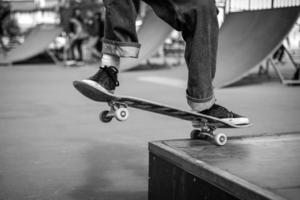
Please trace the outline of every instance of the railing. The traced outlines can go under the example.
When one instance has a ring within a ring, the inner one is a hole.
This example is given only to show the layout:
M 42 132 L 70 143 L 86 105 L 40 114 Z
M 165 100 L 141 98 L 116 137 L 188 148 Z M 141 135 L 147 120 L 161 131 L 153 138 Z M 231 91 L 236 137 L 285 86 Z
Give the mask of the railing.
M 268 9 L 285 7 L 289 7 L 300 6 L 300 0 L 216 0 L 217 5 L 225 8 L 226 13 L 230 12 L 234 12 L 248 10 L 253 10 Z

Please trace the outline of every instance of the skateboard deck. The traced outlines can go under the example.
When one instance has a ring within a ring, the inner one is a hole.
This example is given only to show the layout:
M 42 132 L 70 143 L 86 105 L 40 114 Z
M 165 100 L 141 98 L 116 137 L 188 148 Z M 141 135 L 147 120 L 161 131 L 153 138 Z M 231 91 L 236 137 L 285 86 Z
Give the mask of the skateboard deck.
M 206 139 L 211 138 L 218 145 L 223 145 L 226 143 L 227 139 L 226 135 L 222 133 L 215 134 L 214 131 L 218 128 L 242 128 L 251 126 L 251 124 L 246 124 L 236 125 L 218 118 L 213 117 L 199 113 L 194 112 L 176 108 L 171 106 L 148 100 L 135 97 L 118 95 L 112 94 L 94 82 L 87 80 L 82 81 L 74 81 L 74 87 L 81 93 L 85 96 L 95 101 L 100 102 L 107 102 L 110 108 L 111 109 L 102 112 L 99 117 L 102 122 L 110 122 L 114 118 L 120 121 L 124 121 L 128 118 L 129 114 L 127 107 L 131 107 L 142 110 L 149 111 L 154 113 L 161 114 L 173 117 L 192 122 L 194 129 L 191 133 L 191 139 Z

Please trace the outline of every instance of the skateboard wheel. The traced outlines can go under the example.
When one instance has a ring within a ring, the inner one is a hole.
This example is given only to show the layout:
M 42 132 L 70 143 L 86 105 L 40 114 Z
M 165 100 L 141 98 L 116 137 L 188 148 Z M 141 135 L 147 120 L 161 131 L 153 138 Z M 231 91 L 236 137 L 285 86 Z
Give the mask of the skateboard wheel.
M 117 110 L 116 111 L 115 115 L 117 120 L 122 121 L 124 121 L 129 117 L 129 113 L 127 109 L 125 108 L 120 108 Z
M 219 146 L 222 146 L 226 144 L 227 140 L 227 136 L 226 135 L 222 133 L 219 133 L 215 135 L 214 139 L 215 143 Z
M 106 123 L 110 122 L 113 118 L 114 117 L 108 116 L 109 111 L 106 110 L 106 111 L 101 112 L 99 116 L 100 121 L 101 121 L 105 123 Z

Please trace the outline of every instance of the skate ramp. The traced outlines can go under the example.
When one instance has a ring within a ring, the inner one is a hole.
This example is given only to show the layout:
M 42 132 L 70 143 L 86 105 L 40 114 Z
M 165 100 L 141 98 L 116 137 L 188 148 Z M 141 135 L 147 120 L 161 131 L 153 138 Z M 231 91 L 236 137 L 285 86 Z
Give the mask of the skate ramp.
M 299 15 L 299 7 L 295 7 L 293 8 L 285 8 L 269 10 L 251 11 L 232 13 L 227 15 L 223 25 L 221 28 L 219 38 L 219 48 L 217 60 L 217 70 L 214 85 L 217 87 L 222 87 L 227 86 L 239 80 L 249 73 L 251 69 L 257 66 L 270 56 L 276 50 L 292 28 Z
M 167 37 L 168 37 L 173 29 L 167 24 L 156 16 L 154 12 L 150 9 L 147 14 L 143 20 L 143 23 L 138 32 L 139 43 L 141 44 L 141 47 L 138 59 L 130 58 L 123 58 L 121 61 L 121 70 L 127 70 L 136 66 L 142 62 L 140 61 L 143 61 L 149 58 L 155 54 L 160 46 L 162 46 Z
M 12 63 L 25 60 L 37 55 L 42 52 L 46 50 L 51 42 L 61 33 L 62 29 L 59 27 L 55 25 L 43 24 L 44 25 L 39 25 L 32 30 L 21 45 L 9 51 L 8 51 L 6 55 L 0 55 L 0 63 Z

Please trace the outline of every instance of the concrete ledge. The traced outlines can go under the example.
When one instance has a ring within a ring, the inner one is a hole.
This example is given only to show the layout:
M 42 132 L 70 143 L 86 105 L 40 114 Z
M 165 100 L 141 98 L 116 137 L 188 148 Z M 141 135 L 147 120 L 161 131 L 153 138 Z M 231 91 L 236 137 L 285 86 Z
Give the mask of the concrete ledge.
M 284 135 L 252 137 L 232 137 L 225 146 L 221 147 L 214 146 L 205 141 L 193 140 L 175 140 L 151 142 L 149 144 L 150 157 L 149 164 L 149 199 L 174 199 L 174 194 L 181 195 L 182 199 L 243 199 L 247 200 L 264 199 L 286 199 L 297 200 L 300 194 L 300 177 L 299 173 L 300 165 L 300 134 L 282 134 Z M 166 185 L 167 184 L 171 185 L 167 190 L 169 194 L 165 194 L 155 185 Z M 192 183 L 186 182 L 188 176 L 192 176 Z M 187 198 L 187 191 L 196 195 Z M 179 188 L 184 187 L 185 189 L 178 193 Z M 196 182 L 202 182 L 195 188 Z M 202 192 L 193 192 L 193 190 L 202 190 Z M 169 171 L 171 175 L 164 177 Z M 163 174 L 161 170 L 166 170 Z

